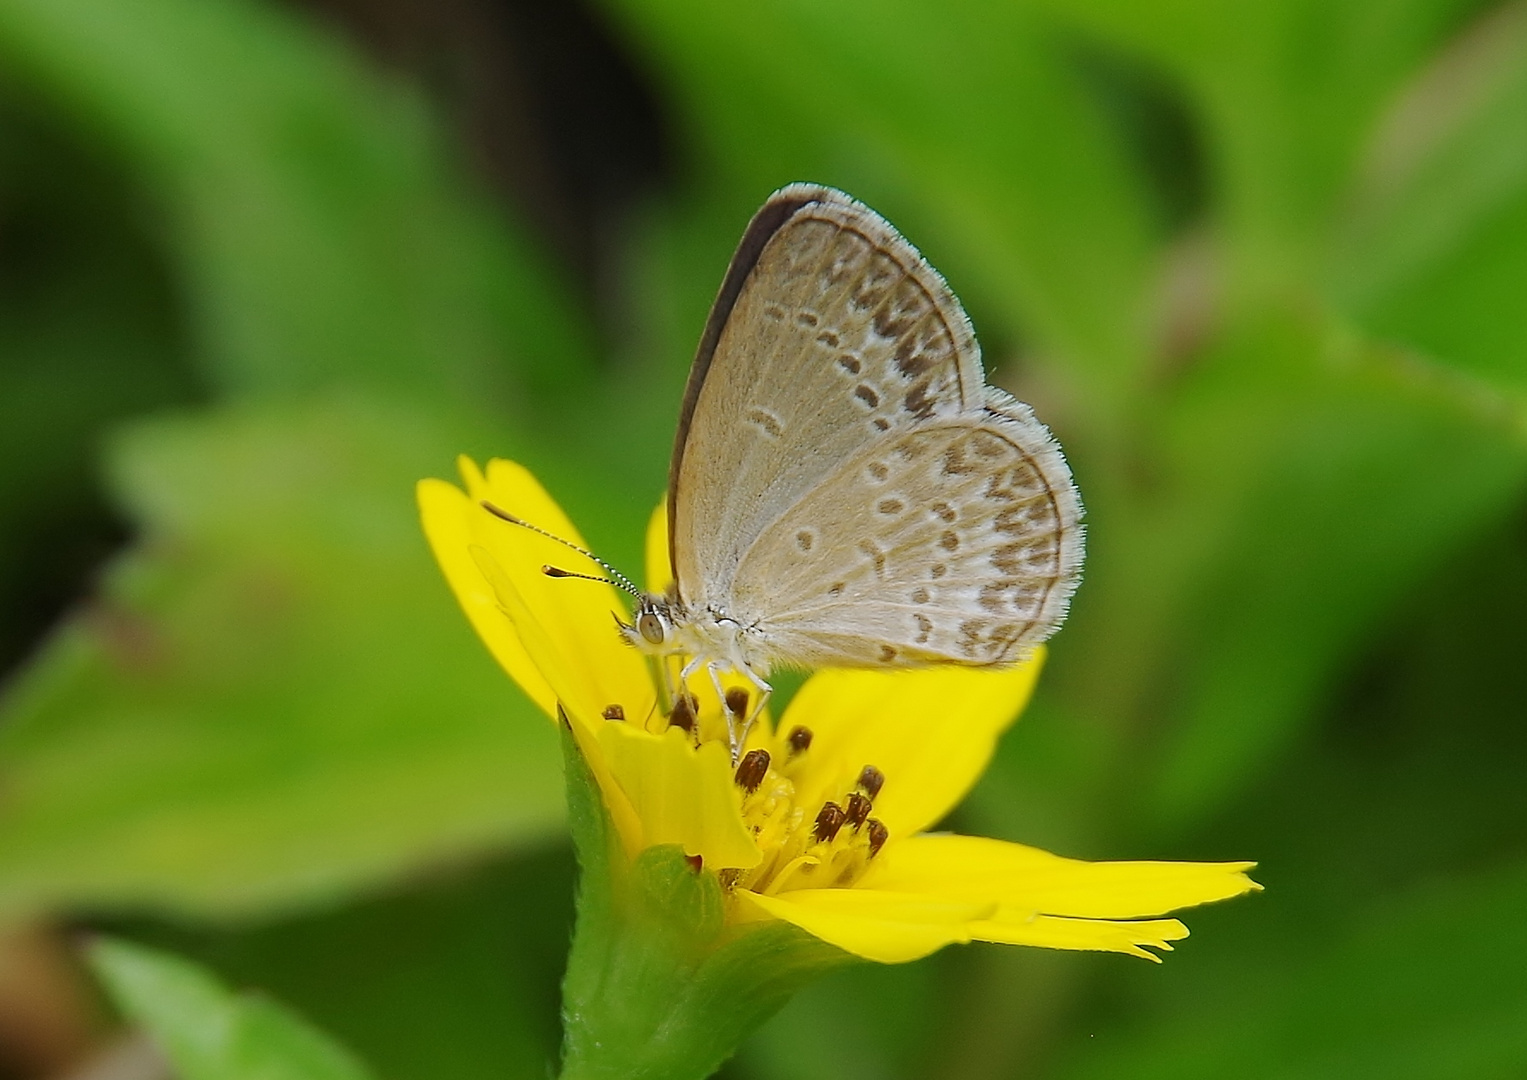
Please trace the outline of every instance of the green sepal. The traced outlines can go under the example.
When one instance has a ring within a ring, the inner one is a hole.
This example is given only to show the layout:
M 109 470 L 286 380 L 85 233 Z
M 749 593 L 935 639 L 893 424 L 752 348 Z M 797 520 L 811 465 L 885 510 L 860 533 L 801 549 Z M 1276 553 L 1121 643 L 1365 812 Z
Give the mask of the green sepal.
M 810 980 L 855 958 L 783 921 L 727 926 L 726 896 L 715 871 L 696 867 L 675 844 L 651 848 L 629 861 L 574 737 L 564 723 L 563 742 L 570 826 L 580 866 L 575 932 L 563 987 L 564 1053 L 562 1080 L 686 1080 L 710 1076 L 744 1039 Z

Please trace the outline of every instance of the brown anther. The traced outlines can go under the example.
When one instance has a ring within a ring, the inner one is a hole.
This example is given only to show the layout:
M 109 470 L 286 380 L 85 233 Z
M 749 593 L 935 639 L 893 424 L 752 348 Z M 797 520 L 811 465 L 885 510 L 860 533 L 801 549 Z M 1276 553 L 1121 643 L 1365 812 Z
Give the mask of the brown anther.
M 865 765 L 859 775 L 856 786 L 866 794 L 872 801 L 877 798 L 885 782 L 885 776 L 879 769 L 872 765 Z
M 695 873 L 699 873 L 703 867 L 703 856 L 699 855 L 686 855 L 684 857 L 687 864 Z
M 748 710 L 749 694 L 747 690 L 739 687 L 735 687 L 726 691 L 725 696 L 726 707 L 733 716 L 739 719 L 745 718 Z
M 867 821 L 868 845 L 868 858 L 875 857 L 889 838 L 889 832 L 886 826 L 877 819 L 872 818 Z
M 619 704 L 612 704 L 605 707 L 602 712 L 603 719 L 614 721 L 624 721 L 626 717 L 623 707 Z
M 795 726 L 789 733 L 786 740 L 792 757 L 805 751 L 811 746 L 813 734 L 809 728 L 802 726 Z
M 734 775 L 735 783 L 749 795 L 759 787 L 767 775 L 770 764 L 770 754 L 764 749 L 753 749 L 744 755 L 737 767 Z
M 813 832 L 817 840 L 821 842 L 830 842 L 835 839 L 846 820 L 845 811 L 835 802 L 829 801 L 824 804 L 816 817 Z
M 695 703 L 692 697 L 686 694 L 678 697 L 674 704 L 669 720 L 670 726 L 676 726 L 688 732 L 693 732 L 696 724 L 696 716 Z
M 865 824 L 872 808 L 872 802 L 869 797 L 857 791 L 850 794 L 847 799 L 846 810 L 846 820 L 856 833 Z

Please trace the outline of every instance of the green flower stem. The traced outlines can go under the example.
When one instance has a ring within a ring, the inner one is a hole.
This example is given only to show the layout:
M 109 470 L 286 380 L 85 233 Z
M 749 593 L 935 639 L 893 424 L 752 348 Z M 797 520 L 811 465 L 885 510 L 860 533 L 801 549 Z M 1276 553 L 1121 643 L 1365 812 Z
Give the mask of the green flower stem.
M 630 863 L 611 824 L 598 787 L 565 724 L 563 740 L 570 825 L 581 869 L 575 931 L 564 983 L 564 1059 L 561 1080 L 694 1080 L 711 1075 L 750 1033 L 782 1006 L 796 990 L 826 970 L 851 961 L 851 957 L 788 924 L 776 922 L 730 927 L 725 922 L 725 895 L 714 871 L 695 868 L 676 845 L 652 848 Z

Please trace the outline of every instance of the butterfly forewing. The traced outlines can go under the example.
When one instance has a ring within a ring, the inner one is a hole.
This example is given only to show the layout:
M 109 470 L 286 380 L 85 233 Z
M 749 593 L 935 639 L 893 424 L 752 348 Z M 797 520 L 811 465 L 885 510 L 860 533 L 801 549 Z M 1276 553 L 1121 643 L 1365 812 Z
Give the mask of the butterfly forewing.
M 671 552 L 681 596 L 693 606 L 726 602 L 737 564 L 776 519 L 859 451 L 890 434 L 941 416 L 956 416 L 981 400 L 982 378 L 978 351 L 962 309 L 943 281 L 883 219 L 839 192 L 796 184 L 774 196 L 756 216 L 733 261 L 696 361 L 679 430 L 670 485 Z
M 941 662 L 996 664 L 1016 661 L 1059 625 L 1077 581 L 1082 558 L 1080 504 L 1060 450 L 1026 406 L 984 384 L 978 348 L 960 304 L 938 274 L 878 215 L 838 192 L 796 184 L 771 197 L 745 234 L 724 283 L 691 375 L 670 478 L 671 553 L 681 597 L 692 609 L 707 609 L 754 628 L 761 666 L 894 666 Z

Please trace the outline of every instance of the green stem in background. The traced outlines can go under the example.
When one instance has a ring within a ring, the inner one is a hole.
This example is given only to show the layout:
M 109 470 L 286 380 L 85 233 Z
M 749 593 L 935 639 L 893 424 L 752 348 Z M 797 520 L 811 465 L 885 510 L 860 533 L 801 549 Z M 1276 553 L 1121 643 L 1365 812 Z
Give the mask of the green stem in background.
M 752 1031 L 781 1007 L 795 991 L 825 971 L 850 962 L 850 956 L 783 922 L 727 926 L 725 895 L 714 870 L 696 869 L 677 846 L 654 847 L 629 862 L 612 827 L 598 788 L 571 733 L 564 726 L 563 741 L 570 826 L 581 870 L 574 937 L 563 987 L 564 1049 L 562 1080 L 683 1080 L 710 1076 Z

